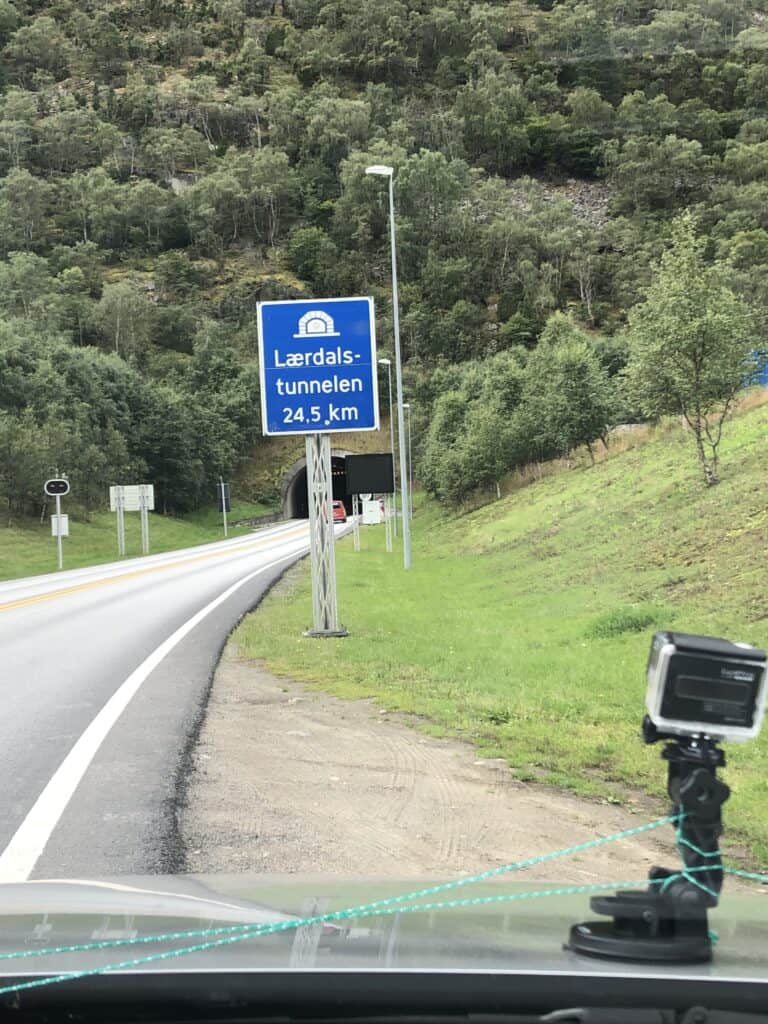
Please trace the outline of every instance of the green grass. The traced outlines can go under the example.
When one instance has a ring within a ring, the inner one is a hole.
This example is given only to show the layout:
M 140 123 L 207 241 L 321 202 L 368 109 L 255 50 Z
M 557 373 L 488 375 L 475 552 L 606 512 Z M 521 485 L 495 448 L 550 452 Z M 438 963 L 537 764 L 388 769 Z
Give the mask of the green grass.
M 50 532 L 50 523 L 41 524 L 36 521 L 16 521 L 10 526 L 0 526 L 0 580 L 55 571 L 57 566 L 56 542 Z M 114 512 L 93 513 L 88 522 L 70 517 L 70 537 L 63 540 L 65 570 L 117 560 L 116 519 Z M 202 509 L 184 518 L 176 518 L 150 513 L 150 550 L 153 554 L 223 539 L 222 517 L 215 507 Z M 138 513 L 125 513 L 126 558 L 141 555 L 140 517 Z M 230 522 L 267 513 L 275 510 L 253 503 L 233 503 Z M 250 526 L 230 527 L 229 536 L 247 533 Z M 66 512 L 66 500 L 62 508 Z
M 642 791 L 661 797 L 666 776 L 657 748 L 645 748 L 637 736 L 644 709 L 644 671 L 651 632 L 662 625 L 768 645 L 768 595 L 765 588 L 765 560 L 768 547 L 768 404 L 733 419 L 723 442 L 723 483 L 708 490 L 699 481 L 689 439 L 676 429 L 598 463 L 550 475 L 500 501 L 461 517 L 452 517 L 425 503 L 414 520 L 414 567 L 406 574 L 399 553 L 385 554 L 382 528 L 363 529 L 363 550 L 356 555 L 348 538 L 338 546 L 339 608 L 351 636 L 341 641 L 310 640 L 301 635 L 312 616 L 307 566 L 300 566 L 240 628 L 236 638 L 248 656 L 264 660 L 272 670 L 312 683 L 345 698 L 373 698 L 384 707 L 418 715 L 426 731 L 468 739 L 485 755 L 505 757 L 518 778 L 565 786 L 581 794 L 643 803 Z M 759 857 L 768 854 L 768 729 L 756 743 L 729 745 L 727 777 L 734 791 L 726 812 L 729 828 Z

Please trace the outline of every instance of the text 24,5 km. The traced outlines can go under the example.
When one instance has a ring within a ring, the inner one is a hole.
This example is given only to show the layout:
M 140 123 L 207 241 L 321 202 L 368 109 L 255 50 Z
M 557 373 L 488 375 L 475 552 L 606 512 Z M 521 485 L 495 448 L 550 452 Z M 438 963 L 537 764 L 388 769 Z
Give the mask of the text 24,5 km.
M 339 406 L 329 403 L 325 410 L 325 416 L 320 406 L 313 405 L 306 409 L 300 406 L 294 408 L 288 407 L 283 407 L 283 421 L 286 425 L 293 424 L 316 424 L 320 426 L 328 426 L 332 424 L 347 423 L 356 423 L 358 419 L 358 411 L 357 407 Z

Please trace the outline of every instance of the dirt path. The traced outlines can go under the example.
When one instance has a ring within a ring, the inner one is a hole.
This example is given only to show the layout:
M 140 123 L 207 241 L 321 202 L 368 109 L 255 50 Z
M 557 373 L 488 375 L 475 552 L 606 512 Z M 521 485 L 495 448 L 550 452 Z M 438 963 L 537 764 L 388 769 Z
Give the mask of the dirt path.
M 204 726 L 194 757 L 194 770 L 181 823 L 189 870 L 198 873 L 297 873 L 367 877 L 449 876 L 478 871 L 634 826 L 656 816 L 646 808 L 634 814 L 612 805 L 581 800 L 549 788 L 516 781 L 501 760 L 480 760 L 467 744 L 430 738 L 366 701 L 343 701 L 275 677 L 239 657 L 236 645 L 229 643 L 218 669 Z M 525 877 L 579 883 L 644 878 L 651 863 L 677 864 L 670 827 L 530 869 Z

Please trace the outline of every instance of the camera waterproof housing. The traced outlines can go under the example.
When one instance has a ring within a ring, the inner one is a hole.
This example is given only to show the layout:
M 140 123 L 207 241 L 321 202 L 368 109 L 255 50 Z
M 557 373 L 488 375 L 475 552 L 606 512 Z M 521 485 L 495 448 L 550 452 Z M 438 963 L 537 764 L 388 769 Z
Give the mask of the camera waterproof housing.
M 665 631 L 654 634 L 648 664 L 646 706 L 649 718 L 661 735 L 686 736 L 705 735 L 717 740 L 745 741 L 758 736 L 763 718 L 766 696 L 766 652 L 750 646 L 712 637 Z

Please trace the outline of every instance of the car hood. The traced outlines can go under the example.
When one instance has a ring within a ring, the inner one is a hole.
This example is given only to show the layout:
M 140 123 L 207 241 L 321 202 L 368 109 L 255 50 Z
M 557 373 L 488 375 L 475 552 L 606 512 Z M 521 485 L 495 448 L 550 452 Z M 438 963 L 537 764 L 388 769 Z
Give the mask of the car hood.
M 25 971 L 80 970 L 86 965 L 119 963 L 129 956 L 151 956 L 153 952 L 209 944 L 206 948 L 161 961 L 162 969 L 250 969 L 268 968 L 530 971 L 592 975 L 753 979 L 768 983 L 768 897 L 759 885 L 754 892 L 725 892 L 720 906 L 710 914 L 710 925 L 718 934 L 712 963 L 695 965 L 634 964 L 589 958 L 563 948 L 572 924 L 592 918 L 587 895 L 567 893 L 561 883 L 551 887 L 555 894 L 544 897 L 535 894 L 550 887 L 492 882 L 398 903 L 397 896 L 437 884 L 427 880 L 369 880 L 298 876 L 154 876 L 143 878 L 35 881 L 0 885 L 0 972 L 18 975 L 22 963 Z M 454 900 L 492 899 L 479 905 L 413 910 L 420 904 Z M 238 941 L 216 944 L 249 925 L 273 930 Z M 387 903 L 358 913 L 335 913 L 379 901 Z M 19 960 L 7 956 L 21 951 L 42 953 Z M 105 948 L 68 951 L 69 947 L 101 944 Z

